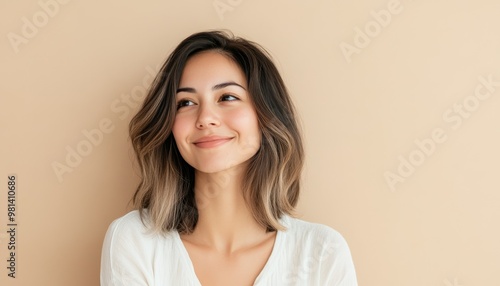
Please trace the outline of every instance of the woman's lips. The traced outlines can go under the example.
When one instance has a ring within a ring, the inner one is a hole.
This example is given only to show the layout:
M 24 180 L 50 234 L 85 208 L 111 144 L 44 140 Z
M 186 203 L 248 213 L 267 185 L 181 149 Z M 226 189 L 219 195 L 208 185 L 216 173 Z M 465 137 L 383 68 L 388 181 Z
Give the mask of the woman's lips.
M 198 147 L 201 148 L 210 148 L 218 146 L 224 144 L 233 139 L 230 137 L 209 137 L 205 138 L 202 138 L 193 143 Z

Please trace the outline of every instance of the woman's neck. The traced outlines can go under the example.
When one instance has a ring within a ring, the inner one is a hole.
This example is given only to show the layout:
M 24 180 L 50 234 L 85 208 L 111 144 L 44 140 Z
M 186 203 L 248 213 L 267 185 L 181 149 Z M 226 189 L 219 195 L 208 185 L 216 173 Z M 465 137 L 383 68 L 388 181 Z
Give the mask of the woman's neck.
M 256 222 L 246 204 L 243 195 L 241 184 L 242 172 L 236 175 L 234 170 L 230 170 L 214 174 L 207 174 L 201 173 L 195 175 L 195 197 L 199 215 L 197 224 L 191 238 L 195 239 L 197 243 L 217 250 L 223 253 L 230 254 L 238 250 L 252 245 L 266 236 L 266 229 Z

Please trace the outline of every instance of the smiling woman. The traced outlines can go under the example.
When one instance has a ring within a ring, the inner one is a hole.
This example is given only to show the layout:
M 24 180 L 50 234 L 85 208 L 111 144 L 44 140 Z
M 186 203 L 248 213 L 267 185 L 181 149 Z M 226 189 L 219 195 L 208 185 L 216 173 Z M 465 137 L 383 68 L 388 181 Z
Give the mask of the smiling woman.
M 261 139 L 258 118 L 247 90 L 247 81 L 244 74 L 237 64 L 221 53 L 209 51 L 194 55 L 186 64 L 180 82 L 180 87 L 177 91 L 177 112 L 172 131 L 176 144 L 183 159 L 198 172 L 194 178 L 205 175 L 201 173 L 214 173 L 228 170 L 246 162 L 258 151 Z
M 134 197 L 136 210 L 114 221 L 109 228 L 103 246 L 101 270 L 101 285 L 351 285 L 358 285 L 349 249 L 343 237 L 331 227 L 303 221 L 294 217 L 294 209 L 298 201 L 303 157 L 302 139 L 296 121 L 294 108 L 282 79 L 267 53 L 258 45 L 242 38 L 235 38 L 222 32 L 214 31 L 194 34 L 182 41 L 169 57 L 156 78 L 141 108 L 130 124 L 130 136 L 140 167 L 142 178 Z

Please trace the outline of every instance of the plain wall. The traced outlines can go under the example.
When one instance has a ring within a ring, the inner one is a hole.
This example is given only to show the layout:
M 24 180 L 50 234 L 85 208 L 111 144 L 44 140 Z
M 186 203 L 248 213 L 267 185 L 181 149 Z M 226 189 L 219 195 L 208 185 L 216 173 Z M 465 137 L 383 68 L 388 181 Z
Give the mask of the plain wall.
M 498 270 L 500 266 L 500 191 L 499 173 L 500 149 L 500 2 L 492 0 L 472 1 L 304 1 L 286 0 L 111 1 L 1 0 L 0 5 L 0 135 L 0 231 L 0 285 L 81 286 L 98 285 L 101 244 L 106 230 L 111 221 L 130 210 L 129 201 L 138 183 L 127 128 L 158 66 L 181 40 L 192 33 L 209 29 L 223 28 L 261 44 L 273 55 L 297 106 L 304 131 L 307 159 L 299 211 L 303 219 L 326 224 L 341 232 L 350 245 L 360 285 L 399 286 L 441 285 L 446 286 L 500 285 Z M 17 174 L 17 279 L 7 278 L 7 174 Z M 86 137 L 86 133 L 94 134 L 93 142 Z M 74 150 L 83 154 L 79 160 Z

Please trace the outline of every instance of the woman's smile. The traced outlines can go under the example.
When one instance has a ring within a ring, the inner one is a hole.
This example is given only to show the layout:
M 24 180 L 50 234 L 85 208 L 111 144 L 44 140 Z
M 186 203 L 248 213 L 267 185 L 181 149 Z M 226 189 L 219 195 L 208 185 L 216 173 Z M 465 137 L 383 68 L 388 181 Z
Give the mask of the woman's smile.
M 211 148 L 219 146 L 224 144 L 232 140 L 234 137 L 211 136 L 210 136 L 206 136 L 199 139 L 192 143 L 197 147 L 202 148 Z

